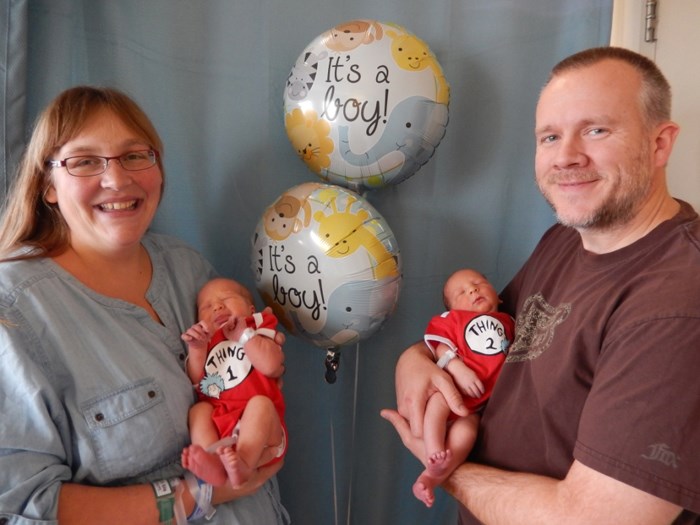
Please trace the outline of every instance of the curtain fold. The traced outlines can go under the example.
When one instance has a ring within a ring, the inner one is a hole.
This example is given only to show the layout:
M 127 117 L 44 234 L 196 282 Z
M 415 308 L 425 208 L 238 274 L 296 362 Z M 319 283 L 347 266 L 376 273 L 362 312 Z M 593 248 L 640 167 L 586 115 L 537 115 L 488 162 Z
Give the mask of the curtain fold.
M 0 7 L 0 42 L 0 113 L 2 120 L 0 127 L 0 170 L 2 177 L 0 184 L 0 203 L 4 200 L 14 170 L 23 150 L 26 126 L 25 118 L 27 55 L 27 22 L 28 14 L 27 10 L 28 0 L 5 0 Z
M 3 168 L 2 197 L 13 175 L 26 135 L 37 112 L 63 88 L 82 83 L 112 85 L 127 91 L 144 107 L 160 131 L 165 144 L 166 192 L 153 228 L 179 236 L 203 252 L 221 272 L 255 288 L 251 262 L 251 236 L 266 207 L 286 190 L 301 183 L 320 181 L 295 155 L 285 133 L 282 95 L 289 71 L 305 47 L 319 34 L 346 20 L 364 18 L 399 24 L 423 39 L 437 56 L 451 89 L 448 128 L 433 157 L 415 175 L 398 185 L 365 192 L 364 196 L 388 222 L 400 247 L 403 264 L 403 285 L 397 308 L 381 330 L 360 344 L 342 348 L 337 382 L 329 384 L 324 381 L 325 351 L 291 335 L 286 340 L 287 371 L 284 388 L 288 409 L 289 455 L 279 476 L 283 501 L 296 524 L 455 524 L 455 504 L 440 490 L 434 507 L 428 510 L 412 496 L 411 487 L 421 468 L 403 448 L 391 426 L 378 416 L 380 408 L 395 406 L 393 368 L 401 351 L 420 337 L 429 317 L 441 311 L 441 288 L 446 277 L 457 268 L 469 266 L 484 272 L 499 289 L 510 279 L 554 218 L 533 182 L 533 114 L 539 90 L 553 64 L 571 52 L 609 42 L 613 0 L 453 0 L 323 1 L 311 0 L 232 2 L 225 0 L 4 0 L 0 20 L 5 38 L 1 45 L 2 115 L 0 159 Z

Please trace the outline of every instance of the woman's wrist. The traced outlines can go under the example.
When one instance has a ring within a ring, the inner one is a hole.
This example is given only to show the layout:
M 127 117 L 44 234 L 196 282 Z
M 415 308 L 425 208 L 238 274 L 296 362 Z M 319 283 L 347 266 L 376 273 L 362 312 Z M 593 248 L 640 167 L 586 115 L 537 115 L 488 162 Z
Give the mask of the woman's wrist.
M 187 485 L 183 477 L 182 481 L 182 485 L 183 489 L 182 494 L 181 501 L 183 512 L 186 517 L 190 516 L 193 512 L 196 504 L 194 498 Z
M 189 522 L 205 517 L 209 521 L 216 511 L 211 503 L 213 491 L 213 486 L 197 478 L 188 471 L 183 478 L 173 478 L 158 480 L 151 483 L 155 498 L 159 516 L 159 525 L 185 525 Z
M 192 498 L 193 504 L 192 510 L 186 514 L 188 521 L 195 520 L 205 517 L 208 521 L 215 514 L 216 510 L 212 504 L 213 486 L 196 477 L 190 472 L 186 472 L 184 478 L 189 493 Z
M 186 515 L 183 506 L 183 497 L 185 490 L 183 484 L 183 480 L 179 478 L 170 478 L 155 481 L 151 483 L 158 512 L 158 523 L 162 525 L 186 525 L 187 521 Z

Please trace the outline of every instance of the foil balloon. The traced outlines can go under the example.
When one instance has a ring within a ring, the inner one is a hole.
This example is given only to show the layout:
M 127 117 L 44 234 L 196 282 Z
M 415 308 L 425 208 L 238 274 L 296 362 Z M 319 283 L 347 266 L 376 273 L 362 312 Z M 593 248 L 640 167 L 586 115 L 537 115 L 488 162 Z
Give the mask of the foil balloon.
M 425 42 L 402 27 L 373 20 L 353 20 L 334 27 L 314 39 L 302 52 L 289 74 L 284 93 L 285 128 L 294 150 L 310 169 L 323 180 L 360 192 L 399 183 L 411 176 L 430 159 L 444 135 L 448 119 L 449 87 L 438 61 Z
M 266 209 L 252 237 L 252 263 L 257 288 L 266 305 L 271 307 L 282 324 L 292 333 L 320 347 L 328 349 L 355 343 L 370 336 L 380 328 L 394 310 L 398 299 L 401 280 L 401 259 L 396 240 L 387 223 L 365 199 L 351 190 L 321 183 L 304 183 L 285 192 Z

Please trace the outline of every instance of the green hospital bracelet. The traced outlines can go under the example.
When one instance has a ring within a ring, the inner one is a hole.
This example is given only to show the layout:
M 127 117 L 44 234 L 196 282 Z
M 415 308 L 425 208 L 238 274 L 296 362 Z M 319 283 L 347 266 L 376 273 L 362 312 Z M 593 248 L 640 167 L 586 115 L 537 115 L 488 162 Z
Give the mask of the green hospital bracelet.
M 178 479 L 168 480 L 164 479 L 152 482 L 152 486 L 156 497 L 156 502 L 159 512 L 159 522 L 163 525 L 175 525 L 175 515 L 174 511 L 175 499 L 175 489 L 179 481 Z

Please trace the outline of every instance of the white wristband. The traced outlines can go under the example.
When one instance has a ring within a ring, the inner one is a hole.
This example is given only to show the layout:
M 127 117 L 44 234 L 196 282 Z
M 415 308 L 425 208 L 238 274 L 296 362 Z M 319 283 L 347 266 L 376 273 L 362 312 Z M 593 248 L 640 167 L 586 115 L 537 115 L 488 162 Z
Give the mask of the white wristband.
M 439 368 L 444 369 L 452 359 L 456 358 L 457 354 L 453 350 L 449 349 L 440 357 L 436 364 Z
M 258 333 L 253 328 L 247 327 L 242 333 L 240 337 L 238 342 L 242 345 L 243 345 Z

